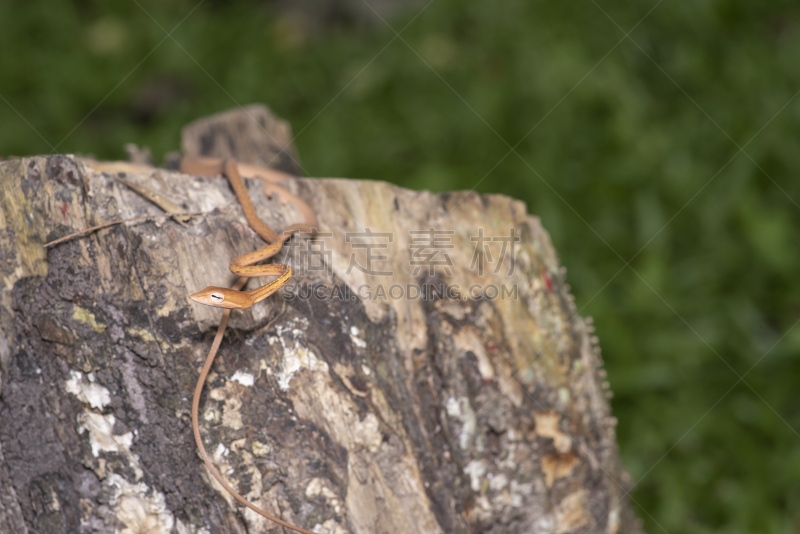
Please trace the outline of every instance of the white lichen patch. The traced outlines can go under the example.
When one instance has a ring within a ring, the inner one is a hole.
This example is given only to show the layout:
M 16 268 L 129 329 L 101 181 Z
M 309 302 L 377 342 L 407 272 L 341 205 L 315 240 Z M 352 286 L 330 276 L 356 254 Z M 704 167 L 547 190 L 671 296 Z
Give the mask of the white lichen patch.
M 91 373 L 88 381 L 84 381 L 82 372 L 78 371 L 70 370 L 70 377 L 66 382 L 66 390 L 80 400 L 82 403 L 87 404 L 94 409 L 102 409 L 110 403 L 110 392 L 104 387 L 93 382 Z
M 362 445 L 373 451 L 377 450 L 380 446 L 382 442 L 382 435 L 380 431 L 378 420 L 375 414 L 370 412 L 366 416 L 363 420 L 356 420 L 353 425 L 353 434 L 355 443 Z
M 230 380 L 236 381 L 244 386 L 250 387 L 254 385 L 255 376 L 251 374 L 246 372 L 240 371 L 236 371 Z
M 470 486 L 472 490 L 478 492 L 481 488 L 481 484 L 487 470 L 486 462 L 483 460 L 472 460 L 465 466 L 464 471 L 470 478 Z
M 321 495 L 338 516 L 342 512 L 341 503 L 336 493 L 331 490 L 326 480 L 321 478 L 313 478 L 308 485 L 305 491 L 306 496 L 311 499 Z
M 197 527 L 191 524 L 188 526 L 179 519 L 175 519 L 175 529 L 178 534 L 209 534 L 209 531 L 204 527 Z
M 85 431 L 89 431 L 90 443 L 92 450 L 94 456 L 98 456 L 100 452 L 112 452 L 121 453 L 127 451 L 132 444 L 133 434 L 129 432 L 122 435 L 113 435 L 113 427 L 115 423 L 115 418 L 113 414 L 102 415 L 104 414 L 88 413 L 80 414 L 78 419 L 80 424 L 79 431 L 81 434 Z
M 222 387 L 212 389 L 209 393 L 209 398 L 218 401 L 223 402 L 221 420 L 222 424 L 232 429 L 237 430 L 243 427 L 241 410 L 242 406 L 241 395 L 241 389 L 242 387 L 238 381 L 235 382 L 231 380 L 226 382 Z
M 281 345 L 283 349 L 282 356 L 282 370 L 277 375 L 279 387 L 284 391 L 288 390 L 292 379 L 297 372 L 304 368 L 313 371 L 328 372 L 328 367 L 327 363 L 319 359 L 313 351 L 303 346 L 298 340 L 305 332 L 296 328 L 288 328 L 277 326 L 278 335 L 277 340 Z M 283 334 L 291 331 L 291 339 L 287 341 L 287 337 Z
M 98 457 L 101 452 L 112 452 L 121 454 L 127 458 L 134 471 L 137 481 L 144 475 L 138 463 L 138 457 L 130 451 L 133 440 L 133 433 L 129 432 L 121 435 L 115 435 L 113 429 L 115 422 L 114 414 L 101 414 L 91 410 L 99 410 L 105 408 L 110 402 L 110 392 L 104 387 L 95 383 L 93 374 L 89 373 L 84 381 L 84 374 L 78 371 L 70 370 L 71 377 L 65 382 L 66 390 L 73 395 L 85 405 L 85 411 L 77 416 L 78 433 L 82 434 L 88 431 L 93 456 Z
M 472 510 L 473 515 L 472 516 L 476 521 L 483 522 L 489 522 L 492 518 L 492 506 L 485 495 L 480 494 L 476 496 L 475 501 L 476 506 Z
M 487 478 L 489 479 L 489 488 L 494 491 L 500 491 L 504 489 L 508 484 L 508 479 L 505 474 L 494 475 L 490 473 Z
M 230 451 L 223 443 L 219 443 L 212 454 L 212 457 L 215 463 L 222 463 L 227 456 L 229 455 Z
M 259 442 L 260 441 L 253 440 L 251 445 L 251 449 L 254 456 L 261 457 L 267 457 L 270 453 L 272 449 L 270 445 Z
M 99 457 L 101 453 L 116 453 L 126 459 L 133 470 L 136 482 L 141 480 L 144 474 L 141 468 L 138 455 L 131 452 L 135 432 L 128 432 L 118 435 L 113 432 L 116 420 L 114 414 L 103 414 L 92 411 L 105 408 L 110 402 L 110 394 L 107 389 L 95 383 L 93 374 L 84 375 L 76 371 L 70 371 L 71 376 L 66 385 L 66 389 L 84 404 L 84 412 L 77 416 L 78 434 L 88 433 L 92 455 L 98 459 L 93 469 L 112 489 L 112 496 L 108 503 L 114 508 L 117 519 L 125 528 L 117 529 L 117 534 L 167 534 L 173 531 L 174 518 L 166 508 L 163 494 L 150 489 L 143 483 L 131 484 L 116 473 L 106 471 L 106 459 Z
M 533 483 L 527 483 L 519 484 L 516 480 L 512 480 L 510 486 L 511 504 L 515 507 L 521 507 L 524 499 L 533 493 Z
M 317 534 L 346 534 L 349 532 L 340 525 L 333 519 L 330 519 L 321 524 L 318 524 L 311 530 Z
M 175 523 L 173 514 L 166 507 L 164 494 L 148 487 L 143 483 L 131 484 L 119 475 L 115 473 L 110 473 L 105 482 L 113 491 L 108 503 L 114 508 L 117 519 L 124 527 L 115 531 L 121 534 L 171 534 Z
M 350 331 L 350 338 L 354 345 L 360 348 L 366 348 L 367 345 L 366 342 L 359 337 L 360 331 L 356 326 L 351 326 Z
M 91 412 L 84 412 L 78 416 L 79 427 L 78 429 L 79 435 L 88 430 L 90 439 L 90 445 L 94 456 L 98 457 L 101 452 L 110 452 L 122 454 L 128 459 L 130 466 L 134 469 L 136 480 L 142 479 L 143 473 L 139 465 L 139 457 L 130 451 L 133 440 L 133 434 L 129 432 L 118 436 L 113 433 L 115 418 L 113 414 L 104 415 Z
M 203 415 L 204 420 L 210 423 L 217 424 L 221 421 L 221 415 L 218 409 L 211 407 L 213 408 L 208 408 L 204 410 Z
M 476 415 L 470 404 L 468 397 L 460 397 L 457 399 L 450 397 L 446 403 L 446 410 L 448 415 L 457 419 L 462 422 L 462 428 L 459 437 L 459 445 L 462 450 L 466 450 L 469 446 L 475 433 L 477 426 L 477 420 Z

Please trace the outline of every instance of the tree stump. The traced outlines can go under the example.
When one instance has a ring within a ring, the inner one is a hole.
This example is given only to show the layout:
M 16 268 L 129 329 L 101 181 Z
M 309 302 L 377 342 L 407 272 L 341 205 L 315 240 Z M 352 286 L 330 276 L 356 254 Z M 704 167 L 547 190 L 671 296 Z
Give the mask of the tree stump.
M 299 157 L 293 142 L 292 129 L 288 122 L 274 115 L 268 107 L 262 104 L 252 104 L 241 108 L 220 113 L 194 121 L 183 128 L 181 144 L 182 154 L 189 155 L 225 158 L 233 158 L 239 161 L 261 166 L 267 166 L 295 175 L 300 172 Z
M 320 533 L 639 533 L 641 529 L 625 497 L 628 481 L 619 461 L 602 362 L 590 321 L 578 316 L 549 236 L 521 202 L 500 195 L 411 191 L 376 180 L 290 179 L 287 187 L 310 204 L 320 221 L 320 236 L 300 239 L 277 258 L 296 269 L 292 285 L 247 311 L 234 312 L 201 402 L 201 427 L 206 446 L 223 475 L 248 499 L 281 518 Z M 0 263 L 3 280 L 0 296 L 0 533 L 278 533 L 282 528 L 235 504 L 207 473 L 196 452 L 190 425 L 191 394 L 221 312 L 192 302 L 187 296 L 207 286 L 233 283 L 229 259 L 264 245 L 248 226 L 226 180 L 129 165 L 125 177 L 201 214 L 183 227 L 168 219 L 115 226 L 45 249 L 45 242 L 96 224 L 160 211 L 107 173 L 73 156 L 57 155 L 0 162 Z M 246 180 L 259 215 L 275 230 L 301 220 L 296 207 L 265 197 L 257 180 Z M 475 239 L 481 228 L 483 239 L 513 234 L 520 239 L 497 271 L 503 242 Z M 431 230 L 446 232 L 424 247 Z

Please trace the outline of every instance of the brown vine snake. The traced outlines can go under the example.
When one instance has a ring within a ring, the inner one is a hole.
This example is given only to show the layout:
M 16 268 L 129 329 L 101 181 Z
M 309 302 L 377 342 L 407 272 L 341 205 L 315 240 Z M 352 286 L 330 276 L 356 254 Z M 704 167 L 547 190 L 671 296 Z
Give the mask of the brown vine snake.
M 291 267 L 284 264 L 254 265 L 258 262 L 270 258 L 279 252 L 284 242 L 296 231 L 314 232 L 310 222 L 316 223 L 309 207 L 301 201 L 298 205 L 306 220 L 306 224 L 296 224 L 289 227 L 279 236 L 260 219 L 257 214 L 239 172 L 239 166 L 232 160 L 190 159 L 185 157 L 181 163 L 181 171 L 190 174 L 204 174 L 210 176 L 223 172 L 236 194 L 251 228 L 266 241 L 267 245 L 256 251 L 234 258 L 229 267 L 239 278 L 231 289 L 211 286 L 189 297 L 199 303 L 224 309 L 218 329 L 195 388 L 192 405 L 192 426 L 195 439 L 202 458 L 212 475 L 237 501 L 264 517 L 286 528 L 305 534 L 315 534 L 272 515 L 251 503 L 230 486 L 212 463 L 204 447 L 200 433 L 198 412 L 201 392 L 222 339 L 231 310 L 247 308 L 271 295 L 288 282 L 292 275 Z M 278 276 L 275 280 L 251 291 L 240 291 L 250 276 Z M 280 195 L 289 193 L 277 186 L 273 186 L 272 191 Z

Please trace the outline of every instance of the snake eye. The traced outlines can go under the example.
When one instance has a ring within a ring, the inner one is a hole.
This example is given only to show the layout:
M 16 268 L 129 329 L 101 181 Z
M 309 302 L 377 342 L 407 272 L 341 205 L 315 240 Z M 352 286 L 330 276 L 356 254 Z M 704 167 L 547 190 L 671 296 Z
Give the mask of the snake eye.
M 218 303 L 222 303 L 224 301 L 224 297 L 223 293 L 215 292 L 210 294 L 210 296 L 213 301 Z

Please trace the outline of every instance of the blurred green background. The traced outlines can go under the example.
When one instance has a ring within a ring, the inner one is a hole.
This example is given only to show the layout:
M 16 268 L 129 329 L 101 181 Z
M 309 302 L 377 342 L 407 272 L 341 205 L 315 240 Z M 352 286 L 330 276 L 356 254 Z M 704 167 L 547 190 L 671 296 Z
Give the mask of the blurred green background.
M 283 3 L 131 0 L 58 2 L 1 0 L 0 13 L 0 155 L 58 152 L 92 153 L 101 158 L 124 159 L 124 142 L 150 146 L 159 162 L 165 152 L 179 148 L 179 128 L 195 118 L 243 104 L 262 101 L 292 123 L 303 166 L 309 175 L 373 178 L 436 191 L 473 188 L 523 199 L 550 233 L 567 271 L 581 314 L 594 316 L 612 386 L 623 461 L 637 484 L 631 496 L 648 532 L 800 533 L 800 327 L 794 329 L 800 310 L 800 128 L 800 6 L 794 1 L 665 1 L 578 0 L 574 2 L 441 0 L 381 0 L 379 11 L 401 38 L 361 1 Z

